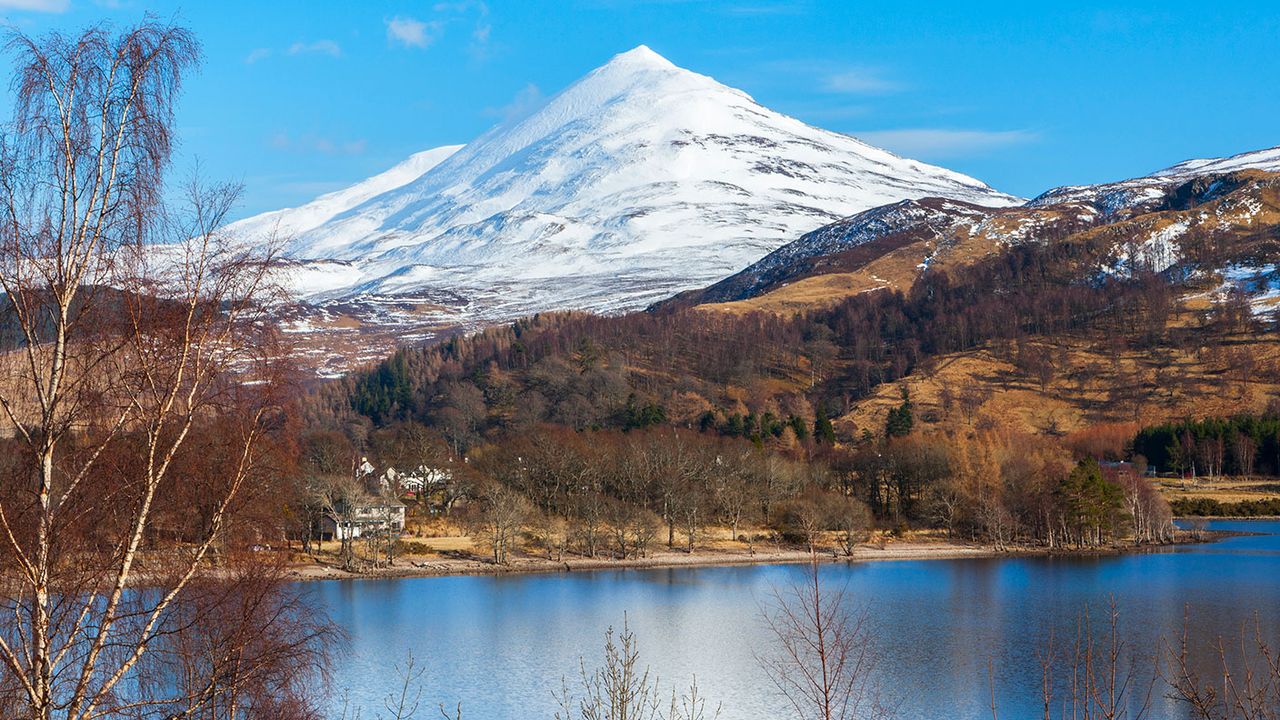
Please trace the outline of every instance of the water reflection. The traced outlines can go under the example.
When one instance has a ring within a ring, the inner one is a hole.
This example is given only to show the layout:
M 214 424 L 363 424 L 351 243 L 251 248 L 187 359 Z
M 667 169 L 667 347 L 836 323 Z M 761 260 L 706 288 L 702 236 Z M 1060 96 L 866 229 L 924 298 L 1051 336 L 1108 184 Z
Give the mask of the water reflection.
M 585 572 L 570 574 L 323 582 L 309 588 L 351 634 L 351 645 L 338 664 L 337 687 L 349 689 L 351 698 L 373 713 L 396 682 L 391 668 L 410 653 L 427 662 L 426 707 L 463 702 L 464 716 L 493 720 L 551 719 L 561 676 L 575 673 L 582 655 L 590 666 L 598 660 L 604 630 L 626 618 L 639 637 L 644 660 L 661 672 L 663 684 L 685 685 L 694 674 L 706 696 L 722 702 L 724 720 L 780 717 L 784 709 L 752 655 L 767 642 L 758 610 L 772 588 L 796 581 L 805 570 L 798 565 Z M 822 567 L 826 583 L 847 583 L 851 595 L 869 606 L 884 657 L 879 669 L 884 686 L 898 697 L 901 718 L 989 718 L 989 660 L 1003 717 L 1038 717 L 1040 674 L 1037 651 L 1051 632 L 1063 648 L 1074 636 L 1078 613 L 1089 604 L 1098 623 L 1111 596 L 1119 603 L 1126 660 L 1141 674 L 1151 674 L 1159 639 L 1177 637 L 1188 611 L 1195 641 L 1235 636 L 1255 612 L 1266 636 L 1275 643 L 1280 635 L 1280 522 L 1214 522 L 1215 528 L 1257 533 L 1210 544 L 1113 557 L 983 559 L 860 563 Z M 1177 717 L 1178 710 L 1156 691 L 1157 717 Z M 1207 672 L 1213 659 L 1202 655 L 1196 661 Z

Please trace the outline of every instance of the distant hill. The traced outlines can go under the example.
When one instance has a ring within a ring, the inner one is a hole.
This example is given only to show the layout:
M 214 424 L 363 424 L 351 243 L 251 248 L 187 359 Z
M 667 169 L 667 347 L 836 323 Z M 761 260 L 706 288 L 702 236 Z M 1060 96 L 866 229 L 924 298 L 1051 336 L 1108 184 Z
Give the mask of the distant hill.
M 994 208 L 942 198 L 913 199 L 868 210 L 809 232 L 734 275 L 704 289 L 680 295 L 672 302 L 683 305 L 706 304 L 709 310 L 765 309 L 786 312 L 827 305 L 843 297 L 877 288 L 908 288 L 922 272 L 969 263 L 1019 244 L 1063 239 L 1075 235 L 1112 239 L 1110 251 L 1098 259 L 1097 272 L 1124 273 L 1141 269 L 1161 272 L 1179 264 L 1203 236 L 1250 232 L 1279 222 L 1280 147 L 1221 159 L 1189 161 L 1141 178 L 1100 185 L 1056 188 L 1021 206 Z

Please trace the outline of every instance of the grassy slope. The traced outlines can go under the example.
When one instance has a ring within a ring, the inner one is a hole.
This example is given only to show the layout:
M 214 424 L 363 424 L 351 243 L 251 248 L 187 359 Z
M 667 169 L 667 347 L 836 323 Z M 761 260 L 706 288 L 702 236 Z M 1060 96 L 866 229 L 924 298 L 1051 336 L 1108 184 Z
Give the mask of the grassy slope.
M 1135 422 L 1146 424 L 1186 417 L 1222 416 L 1242 412 L 1259 412 L 1280 395 L 1280 339 L 1270 335 L 1241 334 L 1221 338 L 1216 346 L 1183 350 L 1167 349 L 1162 352 L 1115 348 L 1103 335 L 1031 339 L 1036 346 L 1049 348 L 1058 363 L 1051 381 L 1042 388 L 1040 379 L 1018 369 L 1011 357 L 1013 351 L 991 346 L 946 356 L 895 384 L 884 386 L 838 419 L 845 430 L 882 430 L 888 411 L 901 402 L 900 387 L 908 387 L 919 423 L 944 427 L 991 423 L 1033 433 L 1070 432 L 1098 423 Z M 975 410 L 956 400 L 949 410 L 943 406 L 944 387 L 957 397 L 970 388 L 978 388 L 985 397 Z M 1232 367 L 1232 359 L 1244 349 L 1251 353 L 1255 362 L 1252 371 Z M 1136 402 L 1123 389 L 1137 385 Z

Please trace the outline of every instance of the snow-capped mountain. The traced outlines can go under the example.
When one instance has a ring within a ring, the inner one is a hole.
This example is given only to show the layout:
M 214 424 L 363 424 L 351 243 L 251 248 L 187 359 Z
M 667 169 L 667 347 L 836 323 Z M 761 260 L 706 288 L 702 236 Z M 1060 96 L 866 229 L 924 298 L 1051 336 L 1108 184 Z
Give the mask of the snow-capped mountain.
M 298 294 L 315 303 L 371 297 L 411 298 L 436 305 L 452 305 L 464 321 L 494 320 L 540 310 L 563 308 L 615 310 L 639 307 L 682 290 L 705 285 L 738 270 L 807 231 L 853 213 L 907 198 L 938 196 L 999 207 L 1021 202 L 972 178 L 874 148 L 851 137 L 819 129 L 762 107 L 745 93 L 677 67 L 643 45 L 613 58 L 524 117 L 504 122 L 464 147 L 429 150 L 381 175 L 298 208 L 267 213 L 231 226 L 242 237 L 277 232 L 285 237 L 287 254 L 299 261 L 293 275 Z

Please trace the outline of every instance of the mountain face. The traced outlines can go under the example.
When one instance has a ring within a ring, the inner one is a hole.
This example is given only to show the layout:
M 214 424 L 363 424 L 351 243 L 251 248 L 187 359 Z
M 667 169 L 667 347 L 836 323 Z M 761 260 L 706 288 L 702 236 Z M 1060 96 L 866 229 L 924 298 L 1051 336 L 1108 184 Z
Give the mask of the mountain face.
M 864 211 L 815 230 L 776 250 L 745 269 L 705 289 L 684 294 L 671 302 L 674 306 L 754 300 L 747 308 L 785 310 L 832 302 L 850 294 L 885 287 L 907 289 L 919 274 L 932 267 L 966 263 L 1018 243 L 1079 237 L 1102 247 L 1099 272 L 1130 272 L 1137 266 L 1159 272 L 1171 267 L 1183 256 L 1182 241 L 1197 234 L 1248 233 L 1280 221 L 1276 214 L 1280 180 L 1280 147 L 1223 158 L 1187 161 L 1147 176 L 1113 183 L 1055 188 L 1019 207 L 990 207 L 944 198 L 911 199 Z
M 284 238 L 294 286 L 299 296 L 317 305 L 358 302 L 409 303 L 467 322 L 498 320 L 541 310 L 572 308 L 609 311 L 633 308 L 725 277 L 808 230 L 863 210 L 908 198 L 937 196 L 997 207 L 1021 202 L 964 175 L 893 155 L 850 137 L 812 127 L 758 105 L 747 94 L 675 66 L 644 46 L 614 57 L 526 116 L 503 123 L 467 145 L 427 151 L 381 175 L 298 208 L 273 212 L 237 223 L 230 229 L 243 236 L 278 234 Z

